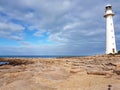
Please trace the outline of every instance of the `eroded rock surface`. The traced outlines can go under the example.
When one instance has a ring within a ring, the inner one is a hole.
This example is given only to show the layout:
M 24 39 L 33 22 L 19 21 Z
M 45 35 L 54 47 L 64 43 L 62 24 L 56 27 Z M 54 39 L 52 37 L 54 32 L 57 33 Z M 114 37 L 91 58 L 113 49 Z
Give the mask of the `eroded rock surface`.
M 47 59 L 33 58 L 27 59 L 21 58 L 18 59 L 14 58 L 0 59 L 0 61 L 3 61 L 12 62 L 11 64 L 7 65 L 0 66 L 0 90 L 70 90 L 108 90 L 108 86 L 109 84 L 112 85 L 112 90 L 120 90 L 120 56 L 110 56 L 102 55 L 100 56 L 78 57 L 68 58 L 61 58 Z

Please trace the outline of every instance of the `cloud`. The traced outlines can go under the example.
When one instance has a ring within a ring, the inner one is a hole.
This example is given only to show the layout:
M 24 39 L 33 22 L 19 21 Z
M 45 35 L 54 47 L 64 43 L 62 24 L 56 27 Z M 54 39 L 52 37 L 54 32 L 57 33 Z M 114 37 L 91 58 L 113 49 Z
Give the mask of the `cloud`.
M 49 45 L 33 46 L 22 46 L 6 47 L 4 46 L 0 47 L 1 51 L 0 50 L 0 55 L 4 55 L 5 52 L 5 55 L 87 55 L 96 54 L 100 54 L 102 51 L 103 53 L 102 49 L 97 49 L 100 47 L 96 46 L 90 46 L 86 45 L 87 48 L 79 48 L 80 45 L 83 45 L 81 44 L 77 45 L 73 45 L 71 49 L 71 46 L 69 45 L 70 46 L 66 45 L 62 45 L 58 44 L 60 45 Z M 100 51 L 96 53 L 96 49 Z
M 80 24 L 81 23 L 78 22 L 74 23 L 68 24 L 64 26 L 63 30 L 68 30 L 73 29 L 79 26 Z
M 84 2 L 85 1 L 79 0 L 51 0 L 53 1 L 45 0 L 10 0 L 12 1 L 6 0 L 0 0 L 0 37 L 4 38 L 8 38 L 10 39 L 19 41 L 20 45 L 22 46 L 26 46 L 26 45 L 30 46 L 31 48 L 34 52 L 39 53 L 41 49 L 42 50 L 48 52 L 50 49 L 50 53 L 53 49 L 54 52 L 51 53 L 57 53 L 64 52 L 64 54 L 72 54 L 72 52 L 76 54 L 78 53 L 90 51 L 89 53 L 99 53 L 104 52 L 105 40 L 105 20 L 103 16 L 104 14 L 106 1 L 102 0 L 103 1 L 93 1 L 89 0 Z M 119 5 L 120 1 L 115 2 L 111 0 L 109 1 L 113 6 L 113 8 L 116 14 L 114 18 L 116 34 L 116 41 L 119 42 L 119 32 L 120 34 L 119 27 L 120 29 L 119 22 Z M 39 46 L 43 47 L 45 42 L 47 41 L 48 46 L 45 47 L 47 47 L 48 51 L 44 48 L 39 48 L 39 51 L 36 51 Z M 22 47 L 24 53 L 27 47 Z M 49 42 L 54 42 L 53 46 L 49 46 L 51 43 Z M 14 47 L 19 51 L 21 47 Z M 42 43 L 37 44 L 39 43 L 42 38 Z M 31 46 L 32 45 L 37 45 L 33 47 L 32 48 Z M 120 48 L 119 45 L 118 48 Z M 61 47 L 60 49 L 58 48 Z
M 0 21 L 0 37 L 2 37 L 15 40 L 22 40 L 23 38 L 22 34 L 24 29 L 25 28 L 21 26 L 17 24 L 16 24 L 9 22 L 11 23 L 7 22 L 4 22 Z

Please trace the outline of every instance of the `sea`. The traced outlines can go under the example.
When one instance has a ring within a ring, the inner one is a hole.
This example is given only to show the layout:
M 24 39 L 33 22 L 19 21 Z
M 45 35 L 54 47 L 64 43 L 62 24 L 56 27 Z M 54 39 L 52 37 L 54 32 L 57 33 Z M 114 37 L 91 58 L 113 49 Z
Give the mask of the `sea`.
M 9 56 L 0 56 L 0 58 L 58 58 L 71 57 L 82 57 L 82 54 L 81 56 L 68 55 L 52 55 L 46 56 L 48 55 L 39 56 L 27 55 L 19 56 L 15 56 L 11 55 Z M 83 56 L 87 56 L 88 55 L 83 55 Z
M 66 56 L 64 55 L 55 55 L 45 56 L 47 55 L 39 56 L 27 55 L 19 56 L 15 56 L 12 55 L 8 56 L 0 56 L 0 58 L 61 58 L 68 57 L 66 58 L 74 57 L 78 57 L 86 56 L 88 55 L 77 56 L 72 55 L 74 56 L 71 55 Z M 1 65 L 9 64 L 9 62 L 0 62 L 0 66 Z

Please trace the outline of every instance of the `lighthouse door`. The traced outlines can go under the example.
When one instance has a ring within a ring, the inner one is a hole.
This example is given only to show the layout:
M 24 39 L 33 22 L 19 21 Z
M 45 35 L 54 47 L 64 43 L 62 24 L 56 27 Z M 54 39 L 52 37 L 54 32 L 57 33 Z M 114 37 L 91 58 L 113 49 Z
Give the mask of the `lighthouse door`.
M 114 48 L 112 49 L 113 53 L 115 53 L 115 49 Z

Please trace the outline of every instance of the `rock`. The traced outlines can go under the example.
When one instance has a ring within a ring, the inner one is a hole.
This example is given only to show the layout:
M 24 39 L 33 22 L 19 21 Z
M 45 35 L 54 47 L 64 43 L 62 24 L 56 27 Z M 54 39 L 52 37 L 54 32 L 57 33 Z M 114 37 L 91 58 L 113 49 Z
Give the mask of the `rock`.
M 120 56 L 118 57 L 114 56 L 86 56 L 88 57 L 68 58 L 57 58 L 47 59 L 33 58 L 29 58 L 25 59 L 25 58 L 18 59 L 14 58 L 8 59 L 0 59 L 0 60 L 12 62 L 13 64 L 8 65 L 0 66 L 0 90 L 68 90 L 66 89 L 76 90 L 80 89 L 81 90 L 105 90 L 108 88 L 107 85 L 112 84 L 114 90 L 120 90 L 120 62 Z M 104 76 L 99 76 L 99 75 L 103 75 Z M 115 74 L 116 72 L 116 76 Z
M 76 69 L 72 69 L 71 68 L 70 73 L 76 73 L 81 72 L 86 70 L 82 69 L 78 69 L 80 68 Z
M 33 83 L 32 81 L 28 80 L 19 80 L 15 81 L 5 86 L 0 87 L 0 90 L 57 90 L 54 88 L 50 87 L 46 85 L 47 86 L 37 83 Z
M 110 72 L 106 74 L 105 78 L 110 78 L 114 75 L 113 72 Z
M 76 66 L 80 66 L 80 64 L 78 63 L 74 63 L 71 65 Z
M 12 65 L 2 65 L 4 66 L 0 66 L 0 69 L 8 69 L 12 68 Z
M 119 68 L 120 68 L 120 61 L 119 63 L 115 63 L 116 67 Z
M 113 74 L 114 72 L 115 74 L 120 75 L 120 68 L 116 68 L 117 69 L 113 70 Z
M 105 64 L 105 65 L 110 66 L 116 66 L 116 64 L 110 62 L 110 63 Z
M 104 71 L 90 70 L 92 71 L 87 71 L 87 74 L 92 75 L 105 75 L 110 74 L 110 72 Z
M 120 75 L 120 63 L 116 63 L 116 66 L 114 70 L 113 69 L 113 73 L 118 74 L 116 75 Z

